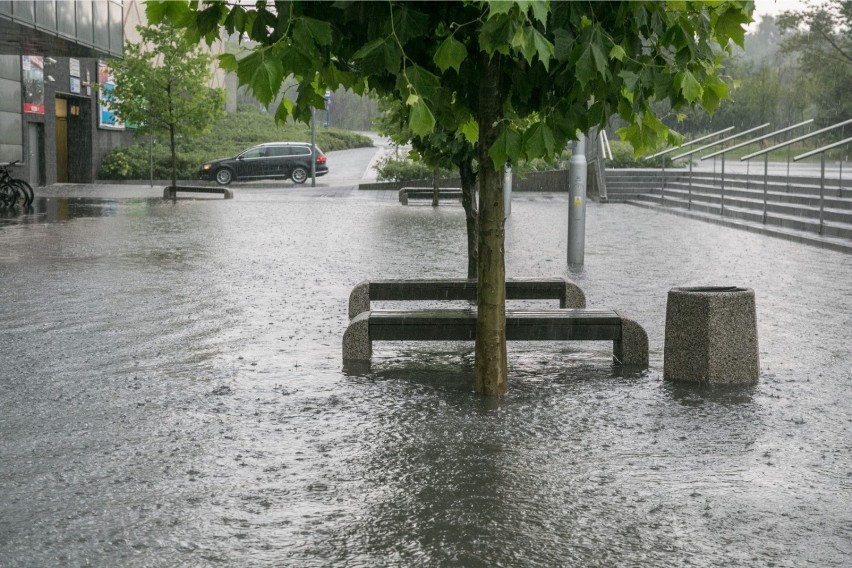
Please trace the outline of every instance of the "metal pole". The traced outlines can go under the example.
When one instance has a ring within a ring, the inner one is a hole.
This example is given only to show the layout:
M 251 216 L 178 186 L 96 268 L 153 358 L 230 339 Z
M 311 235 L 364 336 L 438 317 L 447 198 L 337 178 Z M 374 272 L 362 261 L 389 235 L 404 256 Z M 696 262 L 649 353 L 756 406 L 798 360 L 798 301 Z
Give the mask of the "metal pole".
M 150 177 L 150 186 L 153 187 L 153 136 L 152 133 L 149 137 L 149 155 Z
M 821 172 L 820 195 L 820 205 L 819 228 L 819 234 L 822 235 L 823 233 L 824 202 L 825 176 L 825 151 L 821 155 Z
M 767 207 L 768 185 L 768 153 L 764 155 L 764 193 L 763 216 L 763 223 L 765 224 L 767 220 Z
M 661 206 L 664 206 L 664 201 L 666 185 L 665 157 L 663 157 L 662 174 L 661 198 Z
M 724 199 L 725 177 L 725 155 L 723 152 L 721 163 L 721 176 L 720 195 L 721 199 L 720 204 L 720 215 L 724 216 Z
M 507 164 L 504 168 L 504 219 L 511 215 L 511 206 L 512 192 L 513 174 L 512 167 Z
M 689 173 L 688 196 L 688 209 L 691 210 L 691 203 L 692 183 L 693 165 L 693 161 L 690 156 L 689 165 Z
M 786 187 L 788 192 L 789 192 L 790 186 L 790 168 L 791 146 L 787 146 L 787 155 L 788 153 L 787 160 L 787 182 Z
M 316 186 L 316 156 L 315 133 L 315 110 L 312 106 L 311 111 L 311 151 L 312 156 L 311 161 L 311 175 L 312 181 L 311 186 L 314 187 Z
M 569 167 L 569 195 L 568 238 L 568 264 L 573 265 L 582 265 L 584 261 L 585 215 L 585 199 L 587 176 L 587 167 L 585 153 L 586 138 L 584 134 L 578 134 L 578 140 L 575 144 Z

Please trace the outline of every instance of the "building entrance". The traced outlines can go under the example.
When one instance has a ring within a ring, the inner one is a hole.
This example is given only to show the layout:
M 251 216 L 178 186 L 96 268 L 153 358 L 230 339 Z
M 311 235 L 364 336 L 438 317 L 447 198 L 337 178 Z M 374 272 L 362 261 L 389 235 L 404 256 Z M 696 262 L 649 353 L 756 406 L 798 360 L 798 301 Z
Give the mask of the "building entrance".
M 91 114 L 90 105 L 86 104 L 87 99 L 72 96 L 67 98 L 57 96 L 55 105 L 56 111 L 56 148 L 57 182 L 86 183 L 91 183 L 94 179 L 92 152 Z

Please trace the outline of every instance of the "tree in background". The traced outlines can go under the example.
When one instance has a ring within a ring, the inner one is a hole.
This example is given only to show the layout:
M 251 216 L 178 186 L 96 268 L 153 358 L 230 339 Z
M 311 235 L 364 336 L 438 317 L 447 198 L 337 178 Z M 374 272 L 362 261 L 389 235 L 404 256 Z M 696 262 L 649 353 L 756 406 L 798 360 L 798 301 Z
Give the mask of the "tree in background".
M 783 42 L 783 51 L 797 56 L 801 72 L 812 79 L 814 84 L 813 95 L 817 104 L 816 120 L 822 125 L 826 126 L 852 117 L 852 20 L 852 3 L 848 0 L 831 0 L 812 4 L 802 10 L 785 12 L 778 17 L 777 22 L 780 30 L 787 34 Z
M 142 40 L 139 44 L 125 43 L 124 59 L 110 60 L 109 65 L 114 70 L 115 88 L 109 92 L 111 109 L 126 123 L 137 125 L 136 135 L 168 135 L 171 158 L 172 186 L 177 185 L 177 165 L 176 142 L 178 136 L 193 136 L 206 131 L 224 112 L 224 91 L 207 87 L 211 74 L 211 57 L 201 51 L 197 41 L 190 41 L 185 32 L 165 21 L 156 27 L 137 27 Z
M 604 124 L 615 112 L 628 124 L 620 133 L 640 152 L 677 138 L 656 116 L 650 104 L 655 100 L 669 99 L 675 109 L 699 105 L 712 111 L 729 90 L 716 71 L 719 53 L 733 40 L 742 46 L 745 24 L 751 21 L 752 2 L 740 1 L 706 3 L 660 2 L 293 2 L 247 6 L 222 1 L 193 3 L 151 0 L 146 4 L 149 21 L 179 21 L 197 36 L 213 42 L 222 32 L 243 34 L 259 44 L 250 55 L 239 60 L 226 54 L 220 60 L 225 67 L 236 71 L 242 84 L 249 84 L 260 101 L 267 105 L 276 96 L 284 78 L 291 74 L 300 81 L 296 101 L 283 99 L 275 114 L 282 119 L 292 116 L 307 123 L 313 109 L 323 107 L 323 90 L 344 87 L 363 93 L 369 88 L 405 103 L 409 108 L 409 128 L 420 137 L 438 130 L 457 133 L 478 146 L 479 181 L 478 282 L 474 388 L 479 393 L 500 397 L 507 389 L 503 168 L 507 162 L 557 155 L 576 134 Z

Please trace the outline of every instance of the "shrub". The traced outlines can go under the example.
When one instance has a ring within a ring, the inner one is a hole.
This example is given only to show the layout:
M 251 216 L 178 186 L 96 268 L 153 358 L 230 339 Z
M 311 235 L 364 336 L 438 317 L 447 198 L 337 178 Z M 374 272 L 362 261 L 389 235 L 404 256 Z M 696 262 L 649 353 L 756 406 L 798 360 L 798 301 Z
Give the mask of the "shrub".
M 432 179 L 433 169 L 424 163 L 405 158 L 396 158 L 389 156 L 380 160 L 376 167 L 378 181 L 391 181 L 402 182 L 429 179 Z M 455 176 L 453 171 L 445 169 L 439 169 L 439 178 L 443 179 Z

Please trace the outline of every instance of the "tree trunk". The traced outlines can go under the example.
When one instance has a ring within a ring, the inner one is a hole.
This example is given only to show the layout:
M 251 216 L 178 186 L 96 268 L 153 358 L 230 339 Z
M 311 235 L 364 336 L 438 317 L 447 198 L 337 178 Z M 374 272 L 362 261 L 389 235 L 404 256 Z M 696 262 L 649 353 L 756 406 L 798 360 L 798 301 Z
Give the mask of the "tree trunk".
M 504 210 L 502 164 L 494 164 L 487 154 L 504 128 L 502 121 L 503 96 L 500 90 L 500 56 L 496 54 L 492 57 L 483 52 L 481 56 L 483 73 L 479 93 L 479 171 L 480 193 L 478 280 L 478 284 L 474 387 L 476 392 L 490 396 L 501 396 L 507 391 L 507 362 L 505 320 Z
M 459 164 L 459 168 L 462 190 L 462 203 L 465 211 L 467 231 L 467 239 L 468 261 L 467 277 L 473 279 L 477 278 L 478 248 L 478 212 L 476 200 L 476 186 L 477 174 L 473 168 L 473 158 L 467 158 Z
M 175 129 L 174 125 L 170 125 L 169 127 L 171 159 L 172 187 L 177 188 L 176 177 L 176 156 L 175 133 Z
M 432 206 L 436 208 L 439 204 L 439 169 L 436 165 L 433 169 L 433 185 Z

